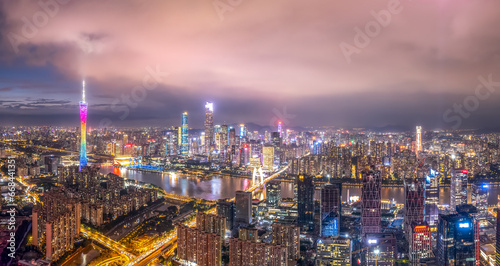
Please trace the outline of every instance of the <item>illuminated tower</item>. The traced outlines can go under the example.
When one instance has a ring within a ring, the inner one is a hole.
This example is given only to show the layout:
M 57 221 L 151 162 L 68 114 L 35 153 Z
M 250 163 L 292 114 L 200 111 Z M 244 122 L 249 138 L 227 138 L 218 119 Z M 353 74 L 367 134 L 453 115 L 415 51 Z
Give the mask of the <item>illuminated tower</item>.
M 245 138 L 247 135 L 247 129 L 245 125 L 244 124 L 240 124 L 240 138 Z
M 362 197 L 361 202 L 362 206 L 361 211 L 362 211 L 361 215 L 362 235 L 369 233 L 380 233 L 381 225 L 381 178 L 380 171 L 371 170 L 367 172 L 365 171 L 362 172 L 363 179 L 362 192 Z
M 404 229 L 408 239 L 410 239 L 411 230 L 414 222 L 419 223 L 424 222 L 424 205 L 425 197 L 424 193 L 425 189 L 425 180 L 417 178 L 410 178 L 404 180 L 405 192 L 405 202 Z
M 214 135 L 213 114 L 213 103 L 211 102 L 206 102 L 205 107 L 205 125 L 204 123 L 205 129 L 205 149 L 207 154 L 210 153 L 214 143 Z
M 417 154 L 421 152 L 422 150 L 422 141 L 421 136 L 422 132 L 422 128 L 421 126 L 417 126 L 416 129 L 416 152 Z
M 280 135 L 280 139 L 281 138 L 283 137 L 282 133 L 283 135 L 282 126 L 282 122 L 280 121 L 278 121 L 278 131 Z
M 83 88 L 82 93 L 82 100 L 79 104 L 80 111 L 81 127 L 81 136 L 80 143 L 81 141 L 80 156 L 80 172 L 82 168 L 83 167 L 87 165 L 86 139 L 86 129 L 87 117 L 88 103 L 86 103 L 85 98 L 85 81 L 83 81 L 82 84 Z
M 452 169 L 451 172 L 450 197 L 451 195 L 450 204 L 450 210 L 455 211 L 456 206 L 463 204 L 467 204 L 467 189 L 468 181 L 467 177 L 468 171 L 459 169 Z
M 185 157 L 187 157 L 189 156 L 189 152 L 188 133 L 188 113 L 186 112 L 184 112 L 182 116 L 182 120 L 181 139 L 181 155 Z

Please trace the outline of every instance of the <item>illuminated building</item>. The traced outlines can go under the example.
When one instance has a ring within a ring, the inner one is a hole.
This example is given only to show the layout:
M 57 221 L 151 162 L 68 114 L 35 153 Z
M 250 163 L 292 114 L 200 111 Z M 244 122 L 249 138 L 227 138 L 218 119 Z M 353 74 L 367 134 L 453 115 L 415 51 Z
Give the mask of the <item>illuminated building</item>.
M 481 184 L 473 183 L 471 186 L 471 204 L 475 206 L 476 207 L 478 212 L 478 216 L 477 219 L 480 220 L 485 220 L 488 216 L 488 205 L 489 189 L 489 185 L 487 184 Z
M 223 238 L 224 238 L 226 229 L 226 218 L 220 215 L 215 215 L 202 212 L 198 212 L 196 215 L 196 228 L 205 232 L 210 233 L 214 233 L 221 236 Z
M 397 251 L 396 242 L 396 236 L 392 233 L 367 233 L 363 238 L 363 245 L 367 248 L 365 252 L 363 252 L 364 256 L 362 256 L 363 261 L 363 265 L 369 265 L 390 266 L 395 265 L 395 260 Z
M 496 215 L 497 213 L 496 226 L 496 265 L 500 265 L 500 218 L 499 220 L 500 214 L 500 196 L 497 196 L 497 210 Z
M 430 228 L 426 222 L 413 222 L 410 228 L 409 239 L 408 238 L 409 246 L 409 252 L 410 260 L 413 264 L 417 264 L 421 259 L 430 258 L 432 253 L 431 237 Z
M 221 265 L 222 236 L 215 233 L 209 233 L 199 229 L 186 226 L 182 224 L 177 224 L 177 257 L 181 259 L 198 265 L 217 266 Z
M 468 182 L 467 177 L 468 171 L 460 169 L 451 169 L 451 179 L 450 192 L 451 196 L 450 203 L 450 210 L 454 211 L 458 205 L 463 204 L 467 204 L 467 188 Z
M 239 230 L 238 238 L 242 240 L 249 240 L 255 242 L 257 242 L 258 238 L 258 230 L 257 228 L 249 227 L 240 227 Z
M 281 183 L 278 181 L 271 180 L 271 181 L 266 183 L 265 188 L 266 186 L 266 198 L 268 206 L 272 208 L 276 208 L 279 207 L 281 200 Z
M 417 126 L 416 129 L 416 152 L 417 154 L 421 152 L 422 150 L 422 128 L 421 126 Z
M 257 243 L 253 241 L 237 239 L 236 237 L 229 240 L 229 266 L 252 266 L 257 265 L 276 266 L 289 265 L 287 259 L 287 248 L 277 245 L 262 243 Z
M 33 208 L 32 223 L 32 243 L 45 253 L 45 258 L 49 261 L 56 261 L 64 255 L 68 251 L 73 249 L 75 240 L 79 237 L 80 231 L 80 211 L 81 205 L 77 200 L 66 196 L 62 189 L 55 187 L 44 194 L 43 204 L 38 204 Z
M 361 217 L 362 235 L 369 233 L 379 233 L 381 225 L 381 184 L 380 171 L 370 170 L 368 172 L 364 171 L 362 173 L 362 190 L 361 205 L 362 203 L 361 212 Z
M 240 124 L 240 138 L 242 139 L 246 137 L 247 137 L 247 129 L 245 125 L 244 124 Z
M 170 130 L 166 132 L 166 154 L 167 156 L 171 156 L 178 155 L 179 151 L 179 137 L 178 130 L 180 130 L 176 127 L 172 130 Z
M 262 149 L 263 149 L 263 166 L 264 170 L 271 172 L 274 170 L 274 156 L 275 158 L 274 151 L 274 147 L 269 145 L 264 145 Z
M 235 200 L 235 225 L 250 224 L 252 221 L 252 192 L 240 191 L 236 191 Z
M 85 166 L 87 165 L 87 153 L 86 148 L 87 150 L 86 135 L 87 135 L 86 128 L 87 119 L 88 103 L 86 103 L 85 98 L 85 81 L 83 81 L 82 84 L 83 88 L 82 93 L 82 100 L 79 104 L 80 112 L 81 128 L 80 149 L 80 170 Z
M 276 222 L 272 223 L 272 234 L 273 244 L 282 246 L 287 248 L 288 258 L 290 260 L 298 260 L 300 256 L 300 228 L 292 224 L 287 224 Z
M 236 145 L 236 132 L 234 127 L 229 127 L 228 138 L 228 145 L 231 147 L 235 145 Z
M 424 219 L 435 232 L 436 227 L 437 227 L 439 211 L 438 207 L 439 201 L 439 178 L 438 174 L 435 170 L 431 169 L 430 174 L 426 176 L 425 195 L 425 202 Z
M 321 188 L 320 195 L 320 209 L 321 217 L 320 228 L 321 236 L 326 237 L 335 236 L 333 237 L 339 236 L 340 225 L 339 223 L 341 219 L 341 205 L 342 185 L 339 181 L 334 183 L 327 183 Z
M 226 228 L 230 230 L 232 230 L 234 226 L 235 209 L 234 204 L 234 203 L 229 201 L 226 199 L 219 199 L 217 202 L 217 214 L 226 218 Z
M 189 155 L 189 142 L 188 137 L 189 139 L 188 132 L 188 113 L 186 112 L 184 112 L 182 116 L 182 121 L 181 140 L 181 155 L 184 157 L 188 157 Z
M 206 102 L 205 107 L 205 121 L 204 125 L 205 129 L 205 151 L 208 155 L 213 147 L 214 141 L 214 132 L 213 111 L 213 103 L 211 102 Z
M 351 266 L 351 240 L 347 238 L 338 237 L 336 238 L 322 238 L 317 240 L 316 249 L 316 266 L 328 266 L 332 265 L 339 266 Z
M 321 154 L 321 141 L 317 140 L 314 140 L 312 146 L 312 154 L 317 155 Z
M 424 221 L 424 189 L 425 179 L 412 178 L 410 179 L 406 179 L 404 183 L 405 187 L 405 204 L 404 227 L 407 239 L 409 239 L 412 226 L 413 222 L 419 223 Z
M 475 265 L 475 232 L 474 220 L 472 216 L 466 213 L 457 213 L 459 214 L 440 215 L 439 218 L 437 242 L 437 257 L 440 265 L 446 266 L 457 265 Z
M 297 190 L 297 199 L 298 221 L 299 225 L 303 226 L 307 226 L 310 231 L 314 228 L 314 189 L 313 178 L 312 176 L 300 174 L 298 175 L 296 180 Z
M 282 122 L 280 121 L 278 121 L 278 130 L 280 138 L 284 138 L 283 137 Z

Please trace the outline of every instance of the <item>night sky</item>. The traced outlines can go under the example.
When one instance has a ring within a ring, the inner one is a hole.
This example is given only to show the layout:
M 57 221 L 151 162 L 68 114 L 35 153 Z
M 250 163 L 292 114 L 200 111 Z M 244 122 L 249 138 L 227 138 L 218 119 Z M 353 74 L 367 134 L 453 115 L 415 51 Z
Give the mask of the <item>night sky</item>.
M 81 99 L 81 80 L 86 79 L 90 126 L 176 126 L 180 124 L 182 111 L 189 111 L 190 126 L 201 129 L 204 116 L 204 101 L 214 101 L 216 123 L 255 123 L 266 126 L 279 119 L 285 121 L 288 126 L 304 126 L 383 127 L 389 125 L 413 127 L 419 123 L 426 129 L 451 128 L 500 128 L 500 0 L 347 1 L 305 0 L 139 0 L 135 1 L 91 0 L 53 0 L 31 1 L 0 1 L 0 125 L 66 125 L 75 126 L 79 124 L 78 103 Z M 465 102 L 469 109 L 462 114 L 449 108 Z

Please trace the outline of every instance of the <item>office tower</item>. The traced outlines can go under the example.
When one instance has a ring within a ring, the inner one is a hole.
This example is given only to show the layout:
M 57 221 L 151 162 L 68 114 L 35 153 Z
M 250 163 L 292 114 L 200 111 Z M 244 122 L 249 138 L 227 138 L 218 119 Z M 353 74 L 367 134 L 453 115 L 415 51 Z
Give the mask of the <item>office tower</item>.
M 278 121 L 278 130 L 280 138 L 284 138 L 283 137 L 282 122 L 280 121 Z
M 272 226 L 272 234 L 273 244 L 280 245 L 287 248 L 288 258 L 290 260 L 298 260 L 300 256 L 300 228 L 292 224 L 287 224 L 276 222 L 274 222 Z
M 314 140 L 312 146 L 312 154 L 315 155 L 320 155 L 321 153 L 321 141 L 318 140 Z
M 255 242 L 257 242 L 258 238 L 258 230 L 257 228 L 249 227 L 240 227 L 239 230 L 238 238 L 242 240 L 247 240 Z
M 439 178 L 438 173 L 434 170 L 430 168 L 430 174 L 426 176 L 425 195 L 425 203 L 424 220 L 428 223 L 430 227 L 435 229 L 437 227 L 439 210 L 438 208 L 439 200 Z
M 475 206 L 477 208 L 478 214 L 477 219 L 479 220 L 483 220 L 487 219 L 488 215 L 488 205 L 489 189 L 489 185 L 485 184 L 481 184 L 473 183 L 471 186 L 471 204 Z
M 229 126 L 228 137 L 228 144 L 230 147 L 236 145 L 236 133 L 235 128 L 231 126 L 230 128 Z
M 166 133 L 166 156 L 171 156 L 178 155 L 179 151 L 179 141 L 178 128 L 176 127 L 172 130 L 168 130 Z
M 189 139 L 188 130 L 188 113 L 186 112 L 184 112 L 182 116 L 182 120 L 181 139 L 181 155 L 184 157 L 188 157 L 189 155 L 189 142 L 188 137 Z
M 263 149 L 263 169 L 266 171 L 273 172 L 274 168 L 274 161 L 275 157 L 274 152 L 274 147 L 270 145 L 264 145 L 262 149 Z
M 208 233 L 196 228 L 192 228 L 182 224 L 177 224 L 177 257 L 183 260 L 200 265 L 206 265 L 217 266 L 221 265 L 222 237 L 215 233 Z
M 211 102 L 206 102 L 205 107 L 205 121 L 204 125 L 205 127 L 205 151 L 208 155 L 213 147 L 214 141 L 214 136 L 213 107 L 213 103 Z
M 235 202 L 235 225 L 239 225 L 250 224 L 252 221 L 252 192 L 240 191 L 236 191 Z
M 223 241 L 225 235 L 226 227 L 226 218 L 220 215 L 208 214 L 209 213 L 199 212 L 196 215 L 196 228 L 205 232 L 210 233 L 214 233 L 221 236 Z
M 457 213 L 465 216 L 467 215 L 471 217 L 472 219 L 472 227 L 474 238 L 474 242 L 473 249 L 474 251 L 475 265 L 479 266 L 480 261 L 479 244 L 479 223 L 477 219 L 478 215 L 478 211 L 476 207 L 472 205 L 468 204 L 462 204 L 456 207 L 456 209 Z
M 272 208 L 276 208 L 280 205 L 281 201 L 281 182 L 273 180 L 270 181 L 265 184 L 266 190 L 266 198 L 268 206 L 268 207 Z
M 262 243 L 258 243 L 251 241 L 232 238 L 229 242 L 229 266 L 253 266 L 257 265 L 278 266 L 289 265 L 287 259 L 287 248 L 277 245 Z
M 272 145 L 278 148 L 281 147 L 281 142 L 282 144 L 280 134 L 279 132 L 272 132 L 271 135 L 271 141 Z
M 475 248 L 474 223 L 473 218 L 471 215 L 464 213 L 456 213 L 458 214 L 439 215 L 437 242 L 437 257 L 440 265 L 446 266 L 457 265 L 475 265 Z
M 317 240 L 316 249 L 316 266 L 328 266 L 332 265 L 345 266 L 351 266 L 351 240 L 347 238 L 339 237 L 335 238 L 322 238 Z
M 396 244 L 396 236 L 392 233 L 366 233 L 363 239 L 364 245 L 367 248 L 365 252 L 363 252 L 364 256 L 362 256 L 363 261 L 362 265 L 367 265 L 390 266 L 395 265 L 395 260 L 397 251 Z
M 321 236 L 326 237 L 333 236 L 335 237 L 339 235 L 341 215 L 341 206 L 342 184 L 339 182 L 332 183 L 327 183 L 321 188 L 320 195 L 320 211 L 321 217 L 320 228 Z
M 421 126 L 417 126 L 416 129 L 416 153 L 419 154 L 422 150 L 422 128 Z
M 230 230 L 232 230 L 234 226 L 235 209 L 234 204 L 234 203 L 229 201 L 226 199 L 219 199 L 217 202 L 217 214 L 226 218 L 226 228 Z
M 381 184 L 380 171 L 371 170 L 367 171 L 362 171 L 362 182 L 361 213 L 361 217 L 362 235 L 369 233 L 379 233 L 381 224 Z
M 419 263 L 420 259 L 430 258 L 432 253 L 432 249 L 430 228 L 426 222 L 418 222 L 414 221 L 411 225 L 410 230 L 408 241 L 409 245 L 409 253 L 410 261 L 415 265 Z
M 86 136 L 87 135 L 86 128 L 87 119 L 88 103 L 86 103 L 85 98 L 85 81 L 83 81 L 82 84 L 83 89 L 82 92 L 82 100 L 79 104 L 80 112 L 81 128 L 80 149 L 80 164 L 79 168 L 80 170 L 85 166 L 87 165 Z
M 240 124 L 240 138 L 242 139 L 246 137 L 247 137 L 247 129 L 245 125 L 244 124 Z
M 310 231 L 314 228 L 314 189 L 313 178 L 312 176 L 300 174 L 298 175 L 296 180 L 297 188 L 297 195 L 298 221 L 299 225 L 303 226 L 307 226 Z
M 450 203 L 450 211 L 454 211 L 458 205 L 467 203 L 467 189 L 468 181 L 467 177 L 468 171 L 460 169 L 451 169 L 451 179 L 450 192 L 451 196 Z
M 243 144 L 241 148 L 239 153 L 240 155 L 240 166 L 246 166 L 249 164 L 250 160 L 250 154 L 251 154 L 249 145 L 245 143 L 246 144 Z
M 33 208 L 32 223 L 32 243 L 45 253 L 45 258 L 49 261 L 56 261 L 64 255 L 65 253 L 73 248 L 75 240 L 79 237 L 80 231 L 80 220 L 81 206 L 77 199 L 68 197 L 61 188 L 55 187 L 44 194 L 43 204 L 38 204 Z
M 221 143 L 222 149 L 219 149 L 219 151 L 221 150 L 225 150 L 225 149 L 228 144 L 228 136 L 229 130 L 227 125 L 222 125 L 221 128 Z
M 413 178 L 409 179 L 404 179 L 405 190 L 405 202 L 404 229 L 408 240 L 410 235 L 411 229 L 413 222 L 419 223 L 424 221 L 424 188 L 425 180 L 418 178 Z

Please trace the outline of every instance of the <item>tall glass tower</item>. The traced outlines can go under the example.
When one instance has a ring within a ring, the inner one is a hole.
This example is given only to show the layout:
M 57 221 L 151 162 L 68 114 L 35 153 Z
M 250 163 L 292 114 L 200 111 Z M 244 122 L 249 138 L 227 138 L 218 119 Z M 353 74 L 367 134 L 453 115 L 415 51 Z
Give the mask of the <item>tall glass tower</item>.
M 86 166 L 87 164 L 86 140 L 86 129 L 87 117 L 88 103 L 86 103 L 85 98 L 85 81 L 83 81 L 82 84 L 83 89 L 82 92 L 82 100 L 79 104 L 80 111 L 81 129 L 81 136 L 80 143 L 81 141 L 80 156 L 80 163 L 79 168 L 81 172 L 82 167 Z
M 186 112 L 185 111 L 182 115 L 182 120 L 181 139 L 181 155 L 185 157 L 187 157 L 189 156 L 189 152 L 188 133 L 188 113 Z
M 213 103 L 211 102 L 206 102 L 205 107 L 205 122 L 204 127 L 205 125 L 205 150 L 207 154 L 209 154 L 214 144 L 214 134 L 213 113 Z

